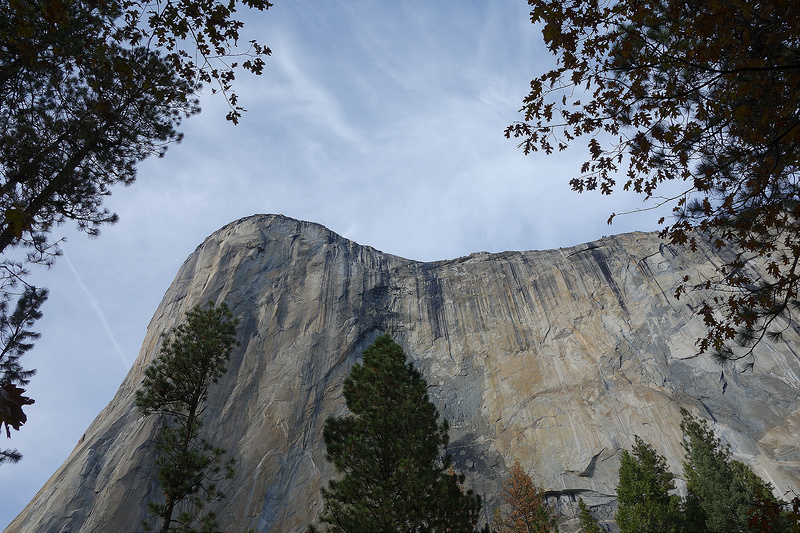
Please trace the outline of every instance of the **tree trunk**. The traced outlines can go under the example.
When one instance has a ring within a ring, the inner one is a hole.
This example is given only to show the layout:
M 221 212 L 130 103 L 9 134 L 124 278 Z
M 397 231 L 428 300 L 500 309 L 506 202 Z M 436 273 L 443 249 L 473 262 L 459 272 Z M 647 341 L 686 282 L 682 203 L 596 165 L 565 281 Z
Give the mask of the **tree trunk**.
M 163 513 L 162 514 L 163 521 L 160 533 L 167 533 L 169 530 L 175 503 L 173 500 L 168 499 Z

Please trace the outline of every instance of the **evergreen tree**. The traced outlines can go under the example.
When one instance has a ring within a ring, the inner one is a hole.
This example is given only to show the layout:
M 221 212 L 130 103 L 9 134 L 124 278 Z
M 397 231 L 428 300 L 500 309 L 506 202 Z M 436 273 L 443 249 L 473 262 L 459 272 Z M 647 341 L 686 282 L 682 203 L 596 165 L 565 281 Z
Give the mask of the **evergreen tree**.
M 237 321 L 224 303 L 218 306 L 210 301 L 206 310 L 197 305 L 187 313 L 186 323 L 175 328 L 164 343 L 156 360 L 146 368 L 142 388 L 137 391 L 136 406 L 146 415 L 153 413 L 163 415 L 165 420 L 157 438 L 156 449 L 157 476 L 165 499 L 164 503 L 150 502 L 150 511 L 161 519 L 161 533 L 180 531 L 189 532 L 200 531 L 209 532 L 218 530 L 213 513 L 203 513 L 204 504 L 224 497 L 215 484 L 223 477 L 233 477 L 232 461 L 223 462 L 224 449 L 214 446 L 201 437 L 202 418 L 209 389 L 226 371 L 226 364 L 234 346 Z
M 19 361 L 20 357 L 33 347 L 33 341 L 39 338 L 40 334 L 29 330 L 42 315 L 40 308 L 48 296 L 48 291 L 31 286 L 26 286 L 16 303 L 13 313 L 8 314 L 8 306 L 10 299 L 8 292 L 0 290 L 0 385 L 13 384 L 25 386 L 29 383 L 29 379 L 35 374 L 35 370 L 24 370 Z
M 673 474 L 668 471 L 664 457 L 658 454 L 652 446 L 635 435 L 635 444 L 631 453 L 623 451 L 619 473 L 619 482 L 617 491 L 618 505 L 616 520 L 621 533 L 677 532 L 681 530 L 681 517 L 678 496 L 669 494 L 675 487 Z
M 9 289 L 15 284 L 14 279 L 0 281 L 0 427 L 5 426 L 7 438 L 11 437 L 10 427 L 17 430 L 28 420 L 23 410 L 23 406 L 33 404 L 34 400 L 23 395 L 25 389 L 18 387 L 27 385 L 36 370 L 25 370 L 19 360 L 22 355 L 33 347 L 33 341 L 41 335 L 31 330 L 33 325 L 41 316 L 40 307 L 48 297 L 47 290 L 27 285 L 18 298 L 13 313 L 8 313 L 11 296 Z M 0 450 L 0 464 L 5 462 L 14 463 L 18 462 L 22 456 L 16 449 Z
M 517 460 L 512 467 L 509 476 L 504 485 L 502 492 L 503 501 L 511 508 L 508 516 L 504 518 L 501 513 L 496 514 L 495 525 L 499 533 L 549 533 L 555 526 L 555 520 L 544 499 L 544 491 L 533 484 L 531 477 L 524 470 Z
M 604 531 L 599 524 L 597 520 L 592 515 L 582 498 L 579 501 L 579 519 L 581 528 L 583 533 L 604 533 Z
M 705 421 L 697 419 L 684 409 L 682 413 L 683 446 L 686 452 L 686 458 L 683 464 L 688 493 L 685 508 L 686 515 L 697 523 L 702 521 L 705 532 L 718 533 L 761 531 L 763 527 L 768 531 L 783 531 L 783 517 L 768 514 L 768 508 L 781 505 L 772 494 L 772 487 L 741 462 L 732 459 L 729 447 L 723 446 Z
M 439 423 L 437 410 L 426 394 L 426 382 L 411 363 L 406 364 L 403 350 L 387 335 L 382 335 L 363 353 L 363 363 L 355 365 L 344 383 L 344 395 L 350 414 L 340 418 L 329 418 L 326 422 L 323 435 L 328 458 L 343 477 L 330 481 L 327 489 L 322 489 L 324 509 L 321 519 L 332 533 L 381 532 L 467 532 L 475 529 L 481 505 L 480 498 L 463 489 L 464 476 L 453 473 L 449 456 L 441 454 L 448 443 L 448 426 L 446 422 Z

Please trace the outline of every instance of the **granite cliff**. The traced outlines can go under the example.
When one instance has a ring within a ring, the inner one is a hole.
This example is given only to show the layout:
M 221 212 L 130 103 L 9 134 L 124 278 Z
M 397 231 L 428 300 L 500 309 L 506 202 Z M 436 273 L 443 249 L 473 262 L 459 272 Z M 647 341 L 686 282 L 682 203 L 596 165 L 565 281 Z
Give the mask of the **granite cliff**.
M 663 244 L 654 234 L 622 234 L 571 248 L 531 252 L 479 253 L 453 260 L 425 263 L 404 259 L 349 241 L 319 225 L 274 215 L 259 215 L 232 222 L 206 239 L 182 266 L 151 321 L 138 358 L 112 401 L 97 417 L 69 457 L 6 531 L 11 532 L 135 532 L 146 515 L 146 502 L 159 492 L 153 480 L 153 417 L 143 417 L 132 405 L 145 367 L 158 351 L 162 332 L 182 321 L 186 310 L 209 299 L 227 302 L 240 321 L 239 347 L 233 354 L 227 374 L 212 391 L 205 429 L 238 460 L 237 475 L 224 489 L 228 496 L 216 510 L 225 531 L 300 532 L 320 511 L 319 487 L 334 473 L 325 460 L 322 429 L 326 417 L 344 413 L 341 383 L 364 349 L 382 332 L 390 332 L 416 364 L 430 385 L 430 395 L 451 425 L 451 454 L 472 488 L 486 497 L 491 510 L 508 467 L 517 459 L 547 491 L 551 502 L 569 514 L 578 495 L 603 516 L 612 516 L 620 450 L 631 447 L 634 433 L 653 443 L 679 474 L 681 459 L 679 412 L 681 406 L 708 420 L 741 459 L 780 491 L 800 489 L 800 364 L 797 331 L 790 332 L 785 343 L 759 346 L 753 367 L 720 367 L 706 356 L 695 356 L 694 341 L 704 329 L 694 310 L 696 294 L 677 302 L 672 296 L 676 283 L 689 271 L 711 272 L 720 261 L 719 252 L 704 248 L 693 253 Z

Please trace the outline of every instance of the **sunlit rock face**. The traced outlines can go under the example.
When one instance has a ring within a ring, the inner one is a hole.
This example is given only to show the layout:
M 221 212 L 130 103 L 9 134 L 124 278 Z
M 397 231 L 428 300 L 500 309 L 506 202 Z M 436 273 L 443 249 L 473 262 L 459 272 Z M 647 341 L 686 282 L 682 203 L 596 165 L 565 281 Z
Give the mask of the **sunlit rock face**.
M 154 417 L 142 417 L 133 404 L 145 368 L 158 352 L 163 332 L 181 322 L 188 308 L 208 300 L 226 301 L 240 321 L 238 346 L 231 359 L 227 375 L 213 388 L 204 426 L 211 441 L 225 447 L 237 460 L 236 477 L 223 488 L 228 497 L 215 509 L 226 532 L 301 532 L 321 511 L 320 487 L 335 473 L 325 459 L 322 430 L 326 417 L 345 414 L 341 383 L 363 351 L 382 331 L 393 334 L 428 380 L 430 395 L 450 423 L 451 451 L 456 467 L 467 474 L 467 485 L 486 498 L 487 518 L 498 501 L 499 487 L 512 462 L 518 459 L 564 513 L 570 514 L 579 495 L 605 518 L 612 515 L 619 457 L 637 434 L 656 446 L 677 474 L 681 472 L 680 407 L 709 420 L 735 454 L 783 493 L 788 487 L 799 491 L 800 369 L 796 331 L 788 331 L 787 342 L 758 348 L 753 368 L 719 366 L 705 356 L 695 357 L 694 340 L 705 331 L 690 297 L 677 301 L 671 296 L 678 281 L 693 269 L 710 274 L 724 258 L 705 248 L 695 253 L 662 244 L 655 235 L 639 233 L 616 236 L 571 248 L 534 252 L 479 253 L 454 260 L 426 263 L 399 258 L 344 239 L 319 225 L 267 214 L 233 222 L 208 238 L 184 263 L 152 319 L 139 356 L 111 404 L 100 413 L 67 460 L 6 532 L 140 532 L 148 501 L 159 496 L 153 464 Z

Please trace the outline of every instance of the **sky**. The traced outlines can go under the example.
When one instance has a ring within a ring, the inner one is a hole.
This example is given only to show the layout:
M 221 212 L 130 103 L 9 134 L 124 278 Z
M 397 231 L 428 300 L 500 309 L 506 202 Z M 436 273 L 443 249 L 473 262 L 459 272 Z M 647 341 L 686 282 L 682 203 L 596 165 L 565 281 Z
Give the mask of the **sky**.
M 18 449 L 24 456 L 20 464 L 0 466 L 0 528 L 8 525 L 67 457 L 95 416 L 108 404 L 138 354 L 149 320 L 185 258 L 210 234 L 235 219 L 258 213 L 275 213 L 319 223 L 356 242 L 411 259 L 427 261 L 455 258 L 479 251 L 533 250 L 572 246 L 618 232 L 657 229 L 653 212 L 616 218 L 612 227 L 605 224 L 609 214 L 643 207 L 641 197 L 620 192 L 611 196 L 572 193 L 567 183 L 583 162 L 585 142 L 560 154 L 525 156 L 502 131 L 516 119 L 531 78 L 553 65 L 538 28 L 531 25 L 524 0 L 408 0 L 389 2 L 370 0 L 276 0 L 267 13 L 247 14 L 243 40 L 254 38 L 273 49 L 262 77 L 240 75 L 235 89 L 247 111 L 237 127 L 225 122 L 225 101 L 206 90 L 202 98 L 203 113 L 184 122 L 185 139 L 162 158 L 143 161 L 133 186 L 116 188 L 104 204 L 121 217 L 116 225 L 104 228 L 100 237 L 92 240 L 66 224 L 53 234 L 65 238 L 64 253 L 52 269 L 34 269 L 32 281 L 51 290 L 36 328 L 43 336 L 23 359 L 23 366 L 39 370 L 27 390 L 37 403 L 26 408 L 28 423 L 0 446 Z

